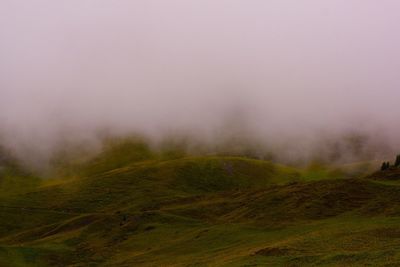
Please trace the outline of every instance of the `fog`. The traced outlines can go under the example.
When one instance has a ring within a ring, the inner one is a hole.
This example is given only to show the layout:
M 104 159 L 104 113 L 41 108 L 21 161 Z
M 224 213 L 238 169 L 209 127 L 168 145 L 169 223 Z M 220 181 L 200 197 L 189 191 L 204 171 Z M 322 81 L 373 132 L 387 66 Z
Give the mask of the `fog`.
M 2 0 L 0 4 L 0 136 L 4 146 L 14 149 L 20 157 L 32 158 L 37 162 L 46 162 L 54 149 L 62 142 L 93 142 L 101 132 L 119 135 L 136 132 L 158 139 L 176 133 L 191 135 L 205 142 L 219 142 L 227 136 L 240 137 L 247 141 L 254 140 L 281 155 L 280 158 L 305 156 L 316 149 L 324 149 L 326 141 L 353 135 L 364 136 L 369 150 L 379 151 L 378 156 L 400 149 L 396 136 L 400 133 L 397 117 L 400 112 L 400 81 L 398 72 L 400 68 L 400 36 L 397 29 L 400 24 L 400 1 L 345 0 L 325 1 L 312 0 L 296 1 L 279 0 L 261 1 L 210 0 L 196 1 L 174 0 L 112 1 L 96 0 L 70 1 L 38 0 L 34 1 Z

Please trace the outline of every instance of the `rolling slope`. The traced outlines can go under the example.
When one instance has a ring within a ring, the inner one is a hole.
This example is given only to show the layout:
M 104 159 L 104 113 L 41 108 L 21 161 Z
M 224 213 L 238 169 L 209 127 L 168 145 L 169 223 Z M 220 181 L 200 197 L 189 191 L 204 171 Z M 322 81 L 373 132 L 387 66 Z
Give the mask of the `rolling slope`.
M 397 175 L 397 170 L 378 172 L 371 176 L 363 178 L 350 178 L 324 177 L 307 179 L 303 171 L 269 162 L 239 157 L 208 156 L 167 159 L 148 153 L 142 157 L 123 150 L 112 156 L 107 151 L 91 161 L 76 167 L 74 178 L 43 182 L 20 191 L 0 195 L 0 266 L 278 266 L 396 266 L 400 264 L 400 186 L 391 179 L 388 183 L 384 177 Z

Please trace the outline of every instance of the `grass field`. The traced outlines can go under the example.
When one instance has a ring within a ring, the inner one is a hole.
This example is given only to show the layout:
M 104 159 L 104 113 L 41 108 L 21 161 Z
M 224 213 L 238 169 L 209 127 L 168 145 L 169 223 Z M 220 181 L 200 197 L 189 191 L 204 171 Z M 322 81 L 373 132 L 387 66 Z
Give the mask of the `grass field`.
M 397 168 L 357 179 L 346 170 L 313 165 L 304 169 L 298 169 L 265 161 L 239 157 L 213 156 L 167 158 L 151 151 L 147 146 L 118 144 L 107 149 L 89 162 L 69 165 L 64 178 L 42 180 L 18 169 L 16 165 L 9 164 L 3 168 L 0 185 L 0 266 L 233 266 L 400 266 L 400 184 L 396 181 L 400 176 Z

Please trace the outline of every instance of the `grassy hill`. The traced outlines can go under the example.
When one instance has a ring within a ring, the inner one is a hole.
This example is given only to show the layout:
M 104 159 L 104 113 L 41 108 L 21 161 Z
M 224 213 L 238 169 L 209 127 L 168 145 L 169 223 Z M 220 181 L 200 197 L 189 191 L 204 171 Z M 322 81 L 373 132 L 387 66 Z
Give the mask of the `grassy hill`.
M 21 166 L 17 160 L 13 157 L 11 153 L 4 148 L 0 147 L 0 196 L 8 196 L 19 193 L 28 192 L 36 187 L 41 183 L 41 179 L 30 172 Z
M 111 144 L 91 160 L 68 165 L 68 177 L 62 179 L 42 180 L 22 173 L 9 175 L 5 177 L 22 177 L 32 182 L 19 184 L 15 190 L 0 194 L 0 266 L 284 266 L 400 266 L 400 185 L 393 181 L 399 174 L 398 169 L 388 170 L 363 178 L 348 178 L 345 171 L 316 165 L 303 169 L 298 169 L 265 161 L 240 157 L 210 156 L 191 157 L 183 153 L 171 153 L 180 156 L 167 158 L 162 152 L 156 152 L 139 142 L 131 141 Z M 2 182 L 0 192 L 7 191 L 8 184 Z

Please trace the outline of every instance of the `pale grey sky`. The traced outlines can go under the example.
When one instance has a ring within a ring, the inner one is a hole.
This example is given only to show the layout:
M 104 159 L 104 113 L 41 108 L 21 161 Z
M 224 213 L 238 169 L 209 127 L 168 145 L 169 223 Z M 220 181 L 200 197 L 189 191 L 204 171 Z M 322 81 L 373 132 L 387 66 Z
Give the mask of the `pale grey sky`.
M 326 0 L 272 0 L 268 1 L 208 0 L 197 1 L 179 0 L 106 1 L 102 0 L 0 0 L 0 129 L 9 143 L 38 143 L 41 147 L 50 146 L 60 133 L 80 137 L 87 136 L 100 127 L 109 127 L 119 132 L 138 130 L 154 134 L 170 130 L 187 129 L 208 134 L 221 125 L 231 111 L 240 110 L 246 114 L 247 125 L 259 136 L 267 138 L 280 138 L 297 134 L 309 137 L 315 133 L 355 129 L 378 130 L 390 136 L 400 134 L 397 117 L 400 112 L 400 36 L 398 29 L 400 22 L 400 2 L 395 0 Z

